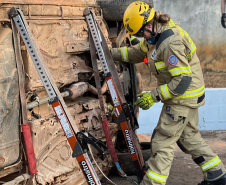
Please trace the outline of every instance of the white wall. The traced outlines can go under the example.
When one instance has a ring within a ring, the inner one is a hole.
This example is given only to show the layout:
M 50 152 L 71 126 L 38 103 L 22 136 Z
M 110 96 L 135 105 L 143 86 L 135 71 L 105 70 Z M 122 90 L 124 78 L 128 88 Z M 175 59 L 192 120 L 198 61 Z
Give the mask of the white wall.
M 164 13 L 168 13 L 175 22 L 179 22 L 181 27 L 188 32 L 193 40 L 197 43 L 203 43 L 213 44 L 226 43 L 226 38 L 224 39 L 226 31 L 221 25 L 221 0 L 154 0 L 154 6 L 155 10 L 160 10 Z
M 226 30 L 221 25 L 221 0 L 154 0 L 154 6 L 155 10 L 159 10 L 163 13 L 169 14 L 175 23 L 180 23 L 180 26 L 186 31 L 187 31 L 197 47 L 197 53 L 200 60 L 203 71 L 216 72 L 226 72 Z
M 202 130 L 226 130 L 226 88 L 221 88 L 209 89 L 207 88 L 205 93 L 206 97 L 205 99 L 206 101 L 205 105 L 200 107 L 199 110 L 199 129 Z M 158 122 L 158 121 L 163 103 L 157 103 L 155 105 L 148 110 L 144 111 L 140 109 L 140 112 L 138 120 L 140 127 L 137 131 L 137 133 L 152 133 Z

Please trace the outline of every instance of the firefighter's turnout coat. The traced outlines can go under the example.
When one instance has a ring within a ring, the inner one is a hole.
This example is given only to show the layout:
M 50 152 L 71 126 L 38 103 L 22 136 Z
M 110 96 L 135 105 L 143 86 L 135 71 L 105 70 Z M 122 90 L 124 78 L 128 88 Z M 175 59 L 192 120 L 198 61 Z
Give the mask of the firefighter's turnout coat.
M 149 60 L 148 62 L 153 73 L 158 80 L 158 88 L 152 90 L 152 96 L 156 102 L 161 101 L 167 104 L 176 104 L 188 106 L 192 108 L 197 108 L 204 104 L 205 90 L 203 76 L 199 60 L 196 54 L 196 47 L 188 33 L 178 26 L 175 25 L 171 19 L 168 25 L 162 27 L 160 31 L 161 35 L 158 39 L 156 46 L 151 45 L 145 40 L 143 40 L 138 44 L 132 47 L 123 47 L 119 49 L 115 48 L 111 49 L 111 52 L 114 60 L 128 62 L 133 63 L 137 63 L 142 62 L 146 55 Z
M 114 60 L 134 63 L 143 62 L 144 58 L 148 55 L 148 64 L 158 80 L 158 87 L 150 91 L 155 102 L 159 102 L 161 100 L 164 104 L 158 123 L 152 135 L 151 146 L 151 156 L 147 163 L 149 168 L 140 185 L 164 185 L 167 180 L 174 155 L 175 143 L 187 154 L 191 154 L 194 161 L 203 170 L 204 179 L 211 181 L 218 179 L 226 173 L 225 168 L 219 157 L 215 154 L 202 138 L 198 128 L 199 117 L 197 108 L 204 104 L 205 98 L 205 90 L 203 76 L 199 60 L 196 53 L 196 47 L 188 33 L 170 20 L 168 25 L 162 25 L 156 46 L 151 45 L 144 40 L 132 47 L 123 47 L 119 49 L 116 48 L 110 49 Z

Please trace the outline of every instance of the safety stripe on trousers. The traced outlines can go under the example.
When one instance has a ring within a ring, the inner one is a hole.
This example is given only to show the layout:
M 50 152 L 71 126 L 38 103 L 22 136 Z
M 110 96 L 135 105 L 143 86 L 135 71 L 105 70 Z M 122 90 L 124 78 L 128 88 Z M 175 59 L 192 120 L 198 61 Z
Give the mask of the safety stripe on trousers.
M 175 99 L 188 98 L 199 96 L 205 92 L 205 89 L 204 84 L 202 87 L 191 91 L 185 91 L 185 93 L 181 96 L 175 98 Z
M 165 100 L 172 98 L 172 97 L 169 91 L 167 84 L 163 84 L 165 85 L 160 86 L 161 91 L 163 96 Z
M 191 73 L 191 71 L 190 66 L 186 66 L 188 67 L 182 67 L 174 68 L 168 71 L 170 72 L 172 76 L 175 76 L 186 73 Z
M 148 177 L 156 181 L 160 182 L 164 182 L 164 184 L 167 180 L 168 176 L 163 176 L 158 174 L 154 172 L 149 169 L 146 174 L 147 174 Z
M 148 49 L 148 47 L 147 47 L 143 44 L 144 40 L 145 39 L 141 40 L 140 44 L 140 48 L 141 48 L 143 52 L 147 53 Z
M 120 49 L 121 51 L 122 61 L 127 62 L 129 62 L 128 51 L 127 52 L 127 47 L 121 47 Z
M 208 162 L 202 165 L 201 167 L 203 171 L 206 171 L 212 168 L 221 162 L 221 161 L 218 156 Z
M 165 64 L 162 60 L 161 62 L 156 62 L 155 65 L 157 70 L 164 68 L 166 68 Z

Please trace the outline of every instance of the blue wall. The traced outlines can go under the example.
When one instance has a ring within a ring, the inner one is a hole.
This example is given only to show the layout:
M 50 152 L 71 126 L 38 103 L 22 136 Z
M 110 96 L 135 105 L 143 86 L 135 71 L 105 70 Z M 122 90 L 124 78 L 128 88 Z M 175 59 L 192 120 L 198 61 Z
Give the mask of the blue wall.
M 205 97 L 206 102 L 205 105 L 200 107 L 199 110 L 199 129 L 202 130 L 226 130 L 226 88 L 220 88 L 208 89 L 207 87 L 206 92 L 206 99 Z M 138 120 L 140 127 L 137 131 L 137 133 L 144 133 L 148 134 L 152 133 L 158 122 L 158 121 L 163 103 L 156 103 L 155 105 L 148 110 L 144 111 L 141 108 Z

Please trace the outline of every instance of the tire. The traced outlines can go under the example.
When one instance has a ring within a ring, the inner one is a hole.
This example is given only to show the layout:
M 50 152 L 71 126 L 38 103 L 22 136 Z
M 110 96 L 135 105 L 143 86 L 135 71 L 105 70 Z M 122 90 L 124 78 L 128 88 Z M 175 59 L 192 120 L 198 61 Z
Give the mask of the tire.
M 108 0 L 104 1 L 100 0 L 100 1 L 97 0 L 97 4 L 102 8 L 103 12 L 104 19 L 108 21 L 122 21 L 123 19 L 124 12 L 129 5 L 130 4 L 135 1 L 133 0 Z M 141 0 L 144 2 L 152 6 L 153 6 L 153 0 Z

